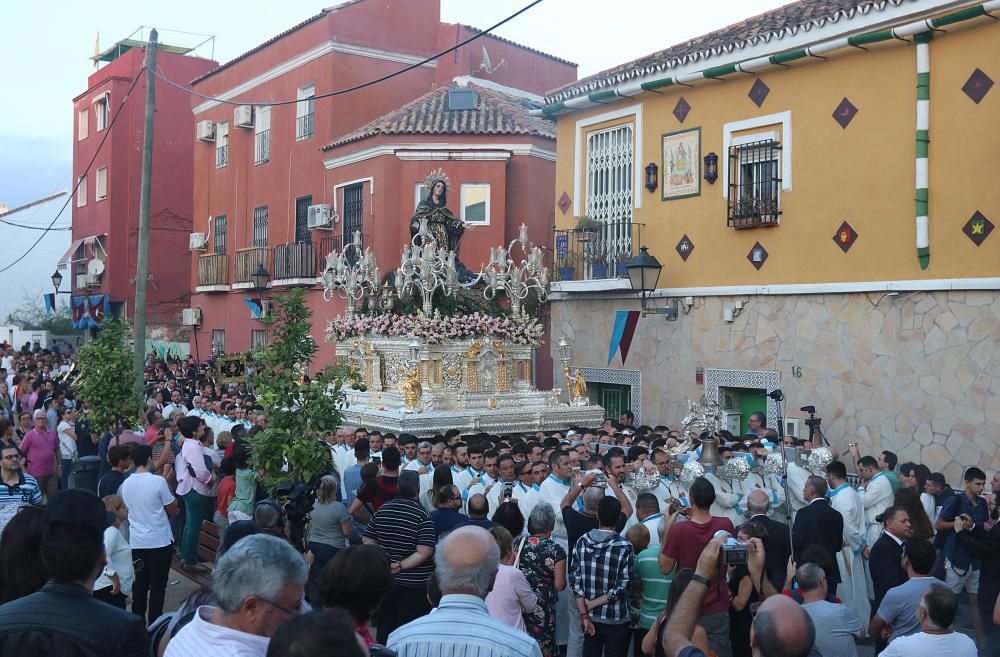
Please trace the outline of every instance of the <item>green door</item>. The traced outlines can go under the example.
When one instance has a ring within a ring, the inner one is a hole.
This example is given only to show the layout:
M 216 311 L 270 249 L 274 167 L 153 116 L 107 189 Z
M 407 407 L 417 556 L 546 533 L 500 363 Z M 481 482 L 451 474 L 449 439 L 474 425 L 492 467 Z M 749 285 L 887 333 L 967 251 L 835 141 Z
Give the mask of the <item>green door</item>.
M 761 412 L 766 418 L 767 412 L 767 403 L 766 391 L 758 389 L 742 389 L 737 392 L 741 417 L 741 435 L 744 435 L 749 429 L 748 421 L 751 414 L 755 412 Z
M 593 384 L 597 389 L 598 402 L 604 409 L 605 418 L 613 419 L 617 421 L 623 411 L 629 409 L 630 391 L 630 386 L 624 385 L 603 383 Z

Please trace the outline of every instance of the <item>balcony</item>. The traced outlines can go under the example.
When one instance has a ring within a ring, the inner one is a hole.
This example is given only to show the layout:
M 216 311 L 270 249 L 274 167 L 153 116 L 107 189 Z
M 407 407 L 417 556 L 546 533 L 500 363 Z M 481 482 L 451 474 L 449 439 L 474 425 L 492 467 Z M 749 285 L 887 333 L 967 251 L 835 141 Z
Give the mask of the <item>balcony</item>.
M 343 235 L 335 235 L 320 239 L 320 245 L 318 253 L 318 271 L 320 276 L 325 271 L 326 261 L 326 256 L 334 251 L 341 252 L 343 248 Z M 371 236 L 368 234 L 362 234 L 361 239 L 361 245 L 362 249 L 371 246 Z M 353 258 L 357 253 L 353 248 L 349 253 L 349 261 L 353 262 Z M 352 236 L 348 236 L 349 240 L 354 240 Z
M 312 243 L 299 242 L 275 246 L 273 251 L 274 267 L 272 274 L 272 286 L 311 286 L 317 283 L 317 249 Z
M 596 231 L 580 231 L 572 229 L 558 229 L 554 231 L 553 248 L 556 280 L 563 283 L 573 281 L 606 281 L 614 287 L 616 282 L 621 281 L 628 285 L 625 266 L 630 258 L 638 253 L 641 242 L 641 232 L 644 225 L 627 221 L 613 221 Z
M 211 292 L 226 292 L 230 291 L 229 282 L 229 272 L 228 255 L 200 255 L 198 259 L 196 293 Z
M 254 162 L 255 166 L 269 161 L 270 149 L 270 130 L 266 129 L 256 133 L 255 138 Z
M 261 266 L 271 275 L 271 257 L 270 249 L 266 247 L 254 247 L 250 248 L 237 250 L 234 256 L 234 282 L 232 288 L 235 290 L 254 289 L 252 275 Z

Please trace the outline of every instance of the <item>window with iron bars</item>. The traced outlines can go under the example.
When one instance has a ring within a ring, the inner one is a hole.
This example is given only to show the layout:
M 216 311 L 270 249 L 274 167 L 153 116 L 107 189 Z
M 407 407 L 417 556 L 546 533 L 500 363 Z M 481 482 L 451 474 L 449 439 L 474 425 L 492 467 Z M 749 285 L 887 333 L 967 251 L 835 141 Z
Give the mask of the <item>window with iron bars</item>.
M 296 139 L 301 140 L 308 139 L 313 135 L 314 129 L 315 107 L 315 85 L 310 84 L 297 89 L 296 118 Z
M 757 227 L 778 226 L 781 213 L 780 200 L 781 181 L 779 165 L 781 145 L 772 138 L 731 146 L 729 154 L 728 226 L 738 229 Z
M 213 253 L 217 255 L 225 255 L 227 251 L 227 233 L 228 223 L 226 214 L 214 217 Z
M 212 351 L 213 355 L 225 355 L 225 329 L 212 329 Z
M 271 108 L 268 106 L 259 106 L 255 108 L 254 124 L 255 136 L 254 164 L 261 164 L 269 161 L 270 147 L 270 114 Z
M 229 132 L 229 122 L 221 122 L 217 124 L 216 145 L 216 167 L 221 168 L 227 166 L 228 162 Z
M 265 347 L 267 343 L 267 333 L 266 329 L 251 329 L 251 348 Z
M 253 209 L 253 246 L 266 248 L 269 244 L 268 239 L 268 206 L 262 206 Z

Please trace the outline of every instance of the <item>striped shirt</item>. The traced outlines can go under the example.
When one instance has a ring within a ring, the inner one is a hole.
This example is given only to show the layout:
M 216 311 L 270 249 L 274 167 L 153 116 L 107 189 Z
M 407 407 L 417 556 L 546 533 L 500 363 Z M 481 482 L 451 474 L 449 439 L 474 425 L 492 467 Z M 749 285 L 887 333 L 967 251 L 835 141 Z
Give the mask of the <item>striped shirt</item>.
M 433 523 L 425 509 L 417 501 L 398 497 L 382 505 L 372 517 L 364 533 L 364 538 L 373 540 L 386 551 L 391 561 L 401 561 L 413 554 L 418 546 L 436 547 L 437 538 Z M 400 571 L 395 577 L 395 583 L 402 586 L 423 587 L 434 569 L 433 559 L 429 559 L 415 568 Z
M 397 657 L 495 657 L 541 657 L 540 644 L 525 633 L 491 617 L 484 601 L 476 596 L 457 594 L 444 595 L 434 611 L 395 630 L 388 636 L 387 647 L 396 651 Z
M 42 505 L 43 497 L 35 477 L 21 471 L 18 482 L 13 485 L 8 485 L 0 479 L 0 532 L 21 507 L 29 505 Z
M 664 611 L 672 577 L 661 573 L 658 562 L 660 547 L 656 545 L 648 548 L 637 555 L 636 566 L 636 576 L 641 579 L 642 587 L 640 606 L 639 626 L 644 629 L 650 628 L 658 615 Z

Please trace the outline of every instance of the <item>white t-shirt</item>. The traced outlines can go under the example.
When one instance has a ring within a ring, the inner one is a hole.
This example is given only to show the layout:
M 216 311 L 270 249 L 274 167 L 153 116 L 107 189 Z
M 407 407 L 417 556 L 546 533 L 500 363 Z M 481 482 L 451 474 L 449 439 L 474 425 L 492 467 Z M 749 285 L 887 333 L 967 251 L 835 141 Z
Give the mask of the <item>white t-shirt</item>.
M 76 425 L 63 421 L 58 424 L 57 431 L 60 451 L 62 459 L 75 460 L 77 456 L 77 445 L 76 441 L 73 437 L 66 433 L 66 430 L 74 430 Z
M 173 538 L 168 515 L 163 507 L 175 502 L 163 477 L 147 472 L 141 472 L 128 477 L 118 491 L 129 510 L 130 538 L 131 549 L 148 549 L 164 547 L 172 544 Z
M 107 566 L 118 574 L 120 583 L 121 593 L 127 596 L 131 594 L 134 582 L 134 570 L 131 549 L 118 527 L 112 526 L 107 527 L 104 534 L 104 543 L 108 561 Z M 102 573 L 95 582 L 94 591 L 113 585 L 111 579 L 105 575 Z
M 948 634 L 928 634 L 922 632 L 912 635 L 898 638 L 892 641 L 881 654 L 884 657 L 940 657 L 944 655 L 951 657 L 976 657 L 978 653 L 975 643 L 970 637 L 959 632 L 952 632 Z

